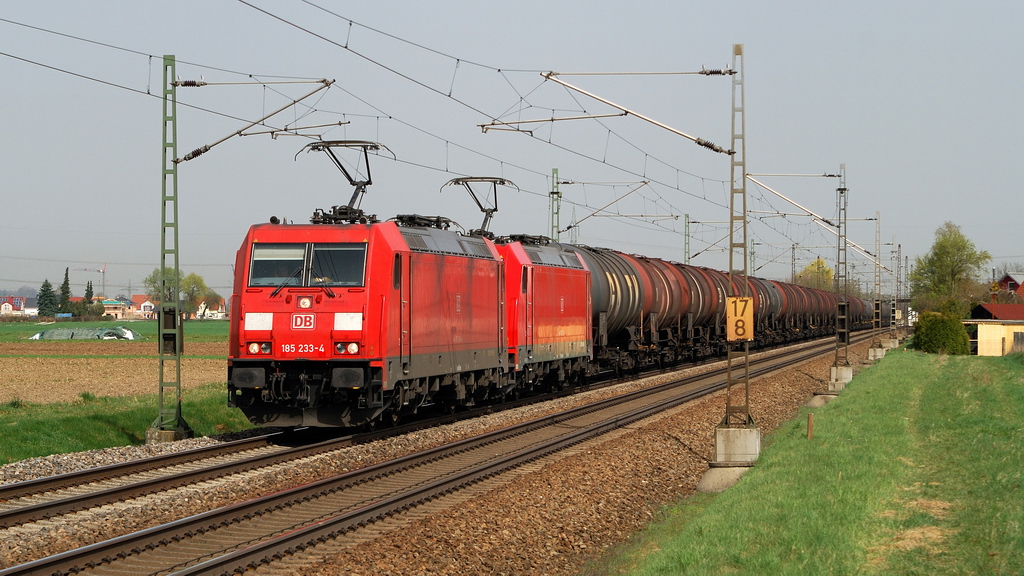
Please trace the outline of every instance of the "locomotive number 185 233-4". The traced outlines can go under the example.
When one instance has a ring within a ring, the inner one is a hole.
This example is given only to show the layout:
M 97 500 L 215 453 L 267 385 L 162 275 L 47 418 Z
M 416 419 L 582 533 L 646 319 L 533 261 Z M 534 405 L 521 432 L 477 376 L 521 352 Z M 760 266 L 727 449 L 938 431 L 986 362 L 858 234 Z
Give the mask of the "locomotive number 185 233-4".
M 287 343 L 281 345 L 281 352 L 285 354 L 292 353 L 322 353 L 326 350 L 324 344 L 303 344 Z

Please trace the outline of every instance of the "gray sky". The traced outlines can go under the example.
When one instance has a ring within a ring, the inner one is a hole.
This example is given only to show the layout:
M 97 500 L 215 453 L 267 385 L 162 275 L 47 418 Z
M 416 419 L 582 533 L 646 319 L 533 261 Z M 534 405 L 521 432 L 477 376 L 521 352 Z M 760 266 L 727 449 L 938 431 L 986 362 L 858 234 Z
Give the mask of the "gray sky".
M 50 281 L 57 287 L 69 266 L 73 294 L 82 295 L 87 280 L 111 294 L 135 292 L 160 260 L 160 227 L 162 54 L 174 54 L 181 80 L 243 82 L 326 77 L 336 85 L 267 122 L 272 128 L 350 122 L 330 129 L 306 130 L 326 138 L 381 141 L 395 154 L 371 157 L 373 183 L 361 206 L 383 218 L 406 213 L 449 216 L 468 229 L 478 227 L 483 217 L 464 189 L 441 185 L 458 176 L 502 176 L 520 188 L 500 188 L 494 232 L 549 234 L 550 169 L 577 184 L 563 185 L 562 229 L 650 181 L 607 209 L 633 218 L 588 217 L 577 229 L 579 243 L 683 261 L 684 213 L 691 217 L 693 264 L 725 269 L 728 208 L 729 159 L 632 116 L 523 125 L 534 134 L 480 130 L 479 123 L 615 113 L 614 109 L 544 79 L 540 72 L 686 72 L 731 66 L 733 44 L 744 44 L 747 172 L 830 174 L 846 163 L 851 240 L 873 251 L 876 223 L 860 220 L 881 213 L 881 242 L 897 242 L 911 261 L 931 248 L 936 228 L 951 220 L 998 264 L 1024 261 L 1024 249 L 1014 242 L 1024 202 L 1011 181 L 1023 147 L 1021 114 L 1024 4 L 1017 2 L 565 2 L 251 2 L 263 11 L 239 2 L 0 2 L 0 189 L 5 217 L 0 230 L 0 294 Z M 248 226 L 278 216 L 305 223 L 313 210 L 347 202 L 352 190 L 323 154 L 297 154 L 310 139 L 261 135 L 232 138 L 179 168 L 181 266 L 227 297 L 235 253 Z M 564 76 L 564 80 L 693 136 L 730 147 L 731 80 L 722 76 Z M 219 140 L 315 88 L 310 84 L 214 86 L 178 89 L 178 155 Z M 751 183 L 748 190 L 758 276 L 788 278 L 794 242 L 799 270 L 818 255 L 834 260 L 834 237 L 773 194 Z M 758 176 L 760 181 L 827 219 L 836 215 L 836 179 Z M 870 283 L 874 273 L 867 260 L 850 251 L 851 276 Z M 883 261 L 890 265 L 890 246 L 882 247 Z

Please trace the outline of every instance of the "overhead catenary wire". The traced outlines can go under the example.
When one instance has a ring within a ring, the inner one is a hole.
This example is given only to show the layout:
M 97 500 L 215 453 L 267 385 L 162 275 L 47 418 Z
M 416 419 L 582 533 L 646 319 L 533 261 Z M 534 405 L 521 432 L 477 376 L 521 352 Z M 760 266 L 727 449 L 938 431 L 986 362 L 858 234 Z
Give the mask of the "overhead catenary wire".
M 691 192 L 682 187 L 678 181 L 678 177 L 680 173 L 698 178 L 703 182 L 711 181 L 716 182 L 725 182 L 723 180 L 701 177 L 658 160 L 645 154 L 645 158 L 649 157 L 663 163 L 677 172 L 677 182 L 671 183 L 655 178 L 649 178 L 646 174 L 620 166 L 614 160 L 598 158 L 572 149 L 557 142 L 551 142 L 550 145 L 583 158 L 603 164 L 630 174 L 646 178 L 652 185 L 647 188 L 656 194 L 656 198 L 650 199 L 656 204 L 664 204 L 672 207 L 671 202 L 657 194 L 657 189 L 654 185 L 662 186 L 671 190 L 677 190 L 692 197 L 699 199 L 715 206 L 721 206 L 721 203 L 707 197 L 706 193 L 700 194 Z M 508 81 L 508 72 L 525 72 L 536 73 L 540 70 L 533 70 L 491 67 L 463 58 L 457 58 L 414 43 L 408 44 L 449 57 L 461 64 L 470 64 L 492 69 L 500 74 Z M 83 75 L 75 74 L 81 77 L 138 93 L 149 95 L 147 91 L 136 90 L 130 87 Z M 185 103 L 181 103 L 181 105 L 194 109 L 236 120 L 245 121 L 245 119 Z M 465 175 L 460 172 L 452 170 L 448 167 L 440 168 L 420 163 L 404 161 L 407 164 L 454 174 Z M 474 148 L 461 145 L 449 139 L 444 139 L 436 136 L 428 131 L 422 131 L 444 141 L 446 146 L 456 146 L 475 153 L 480 153 Z M 680 231 L 655 223 L 644 223 L 652 226 L 656 229 L 680 235 Z M 483 156 L 500 163 L 504 166 L 515 166 L 517 164 L 491 156 Z M 239 72 L 199 64 L 189 63 L 197 66 L 217 70 L 222 70 L 234 74 L 243 74 Z M 526 170 L 539 176 L 547 173 L 518 165 L 517 169 Z M 636 146 L 613 131 L 608 133 L 636 148 Z M 530 190 L 523 190 L 539 197 L 547 197 L 546 192 L 537 192 Z M 401 38 L 367 27 L 366 28 L 404 42 Z M 139 51 L 129 50 L 124 51 L 153 58 L 152 56 Z M 100 42 L 92 42 L 95 44 L 118 49 L 122 48 Z M 52 69 L 67 73 L 76 74 L 71 72 L 54 67 L 46 66 Z M 404 125 L 417 129 L 414 124 L 405 121 Z M 434 90 L 439 94 L 447 96 L 443 90 Z M 457 98 L 451 98 L 461 104 L 466 104 Z M 484 113 L 471 106 L 467 106 L 474 111 Z M 388 115 L 387 119 L 397 121 L 394 117 Z M 683 212 L 673 207 L 672 212 Z M 381 65 L 374 60 L 366 58 L 377 65 Z M 67 37 L 78 39 L 78 37 L 67 35 Z M 402 75 L 399 71 L 399 76 L 406 77 L 408 75 Z M 351 50 L 348 46 L 346 42 L 346 49 Z M 262 82 L 267 85 L 272 82 Z M 649 73 L 635 73 L 639 74 L 651 74 Z M 263 75 L 269 79 L 271 76 Z M 299 78 L 297 77 L 283 77 L 287 78 Z M 578 204 L 585 207 L 585 204 Z M 312 6 L 316 5 L 308 2 Z M 35 64 L 39 63 L 28 61 Z M 642 223 L 638 220 L 637 224 Z M 538 86 L 544 84 L 541 82 Z
M 93 41 L 76 36 L 64 34 L 35 27 L 30 27 L 38 30 L 106 47 L 153 58 L 153 55 L 148 55 L 143 52 L 129 49 L 105 43 Z M 22 59 L 27 62 L 56 70 L 62 72 L 76 75 L 85 79 L 91 80 L 138 93 L 150 95 L 148 88 L 145 92 L 122 85 L 110 82 L 96 78 L 77 74 L 69 71 L 28 60 Z M 627 170 L 606 159 L 600 159 L 580 153 L 567 147 L 557 144 L 551 143 L 556 147 L 592 161 L 597 161 L 617 169 L 620 169 L 632 174 L 639 176 L 645 176 L 636 172 Z M 245 119 L 201 107 L 188 104 L 180 101 L 178 105 L 210 113 L 235 120 L 241 121 L 245 121 Z M 244 75 L 251 78 L 255 78 L 255 75 L 205 65 L 201 64 L 190 63 L 190 64 L 205 68 L 217 70 L 222 70 L 234 74 Z M 687 191 L 679 186 L 659 181 L 658 183 L 667 187 L 678 190 L 693 197 L 708 200 L 702 196 Z M 538 72 L 535 70 L 528 70 L 502 69 L 472 62 L 473 64 L 498 71 L 504 74 L 510 71 L 515 71 Z M 399 39 L 398 37 L 367 27 L 367 29 Z M 677 173 L 685 173 L 695 177 L 697 176 L 674 167 Z M 463 149 L 476 152 L 475 148 L 462 146 Z M 193 151 L 193 154 L 197 153 L 201 154 L 204 151 L 200 148 Z M 414 43 L 409 43 L 418 47 L 428 50 L 430 49 Z M 528 170 L 539 175 L 544 173 L 536 170 Z M 442 171 L 453 173 L 458 173 L 444 168 Z M 459 58 L 458 61 L 469 62 L 469 60 Z M 266 77 L 283 77 L 281 76 L 274 76 L 260 75 Z M 289 76 L 284 78 L 301 78 L 299 77 Z M 502 163 L 514 165 L 506 161 L 501 161 Z M 409 123 L 404 123 L 408 126 L 415 127 Z M 444 138 L 446 143 L 451 141 Z M 707 180 L 707 178 L 699 177 L 703 180 Z M 455 58 L 451 56 L 445 55 L 446 57 Z M 444 54 L 436 51 L 432 51 L 436 53 Z M 369 61 L 376 63 L 373 59 Z M 266 82 L 259 82 L 265 84 L 269 84 Z M 8 55 L 15 58 L 19 57 Z M 324 38 L 325 40 L 330 41 L 329 39 Z M 542 195 L 546 196 L 546 194 L 537 194 Z M 192 85 L 200 85 L 196 83 Z M 332 14 L 334 13 L 327 11 Z M 350 48 L 345 48 L 351 50 Z M 520 168 L 525 169 L 525 167 Z
M 447 93 L 442 89 L 431 86 L 356 50 L 347 42 L 343 44 L 326 36 L 315 32 L 288 19 L 253 5 L 245 0 L 238 0 L 243 4 L 283 23 L 321 40 L 343 49 L 377 66 L 430 91 L 458 103 L 490 120 L 498 120 L 495 116 L 476 107 L 461 99 Z M 452 56 L 397 37 L 357 23 L 350 19 L 325 9 L 311 2 L 305 2 L 338 18 L 392 38 L 445 57 L 450 59 L 454 62 L 467 62 L 497 72 L 510 72 L 510 68 L 502 68 L 476 63 L 461 57 Z M 713 150 L 720 151 L 719 147 L 708 141 L 701 139 L 694 139 L 698 144 Z M 580 156 L 593 160 L 598 160 L 582 154 Z M 537 72 L 533 70 L 515 70 L 518 71 Z M 687 193 L 695 197 L 700 197 L 692 193 Z M 601 162 L 612 166 L 616 165 L 605 162 Z

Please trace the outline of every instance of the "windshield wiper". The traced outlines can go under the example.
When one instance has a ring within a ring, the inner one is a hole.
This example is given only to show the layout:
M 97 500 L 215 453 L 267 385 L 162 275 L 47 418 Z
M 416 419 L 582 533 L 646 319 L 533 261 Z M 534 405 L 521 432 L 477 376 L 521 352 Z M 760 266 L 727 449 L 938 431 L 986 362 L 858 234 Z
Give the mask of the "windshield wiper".
M 313 281 L 319 284 L 330 298 L 334 298 L 337 296 L 333 291 L 325 282 L 330 281 L 330 278 L 322 277 L 317 278 L 313 278 Z
M 291 275 L 284 279 L 280 285 L 270 294 L 270 298 L 276 297 L 281 291 L 290 281 L 298 276 L 302 271 L 302 267 L 298 267 Z

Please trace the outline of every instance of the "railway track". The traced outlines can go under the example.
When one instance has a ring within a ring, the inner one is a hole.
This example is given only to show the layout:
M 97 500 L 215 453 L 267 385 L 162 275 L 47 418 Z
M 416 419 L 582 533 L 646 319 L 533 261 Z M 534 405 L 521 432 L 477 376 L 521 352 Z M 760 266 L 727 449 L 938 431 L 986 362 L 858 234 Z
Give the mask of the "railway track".
M 179 573 L 184 574 L 217 574 L 260 563 L 409 508 L 508 470 L 720 388 L 723 384 L 722 371 L 714 372 L 650 388 L 482 436 L 261 498 L 220 509 L 5 570 L 0 574 L 63 573 L 87 567 L 86 573 L 107 574 Z M 785 362 L 797 362 L 833 349 L 830 342 L 786 355 Z M 752 363 L 752 375 L 778 369 L 783 357 L 783 352 Z
M 281 432 L 200 448 L 0 486 L 0 529 L 7 528 L 173 489 L 328 453 L 355 445 L 480 416 L 494 411 L 496 407 L 488 406 L 455 414 L 434 417 L 384 429 L 334 437 L 335 428 L 326 432 L 310 429 L 287 433 Z M 549 400 L 572 393 L 568 390 L 507 402 L 500 406 L 506 409 Z M 326 440 L 310 441 L 321 436 L 329 436 Z

